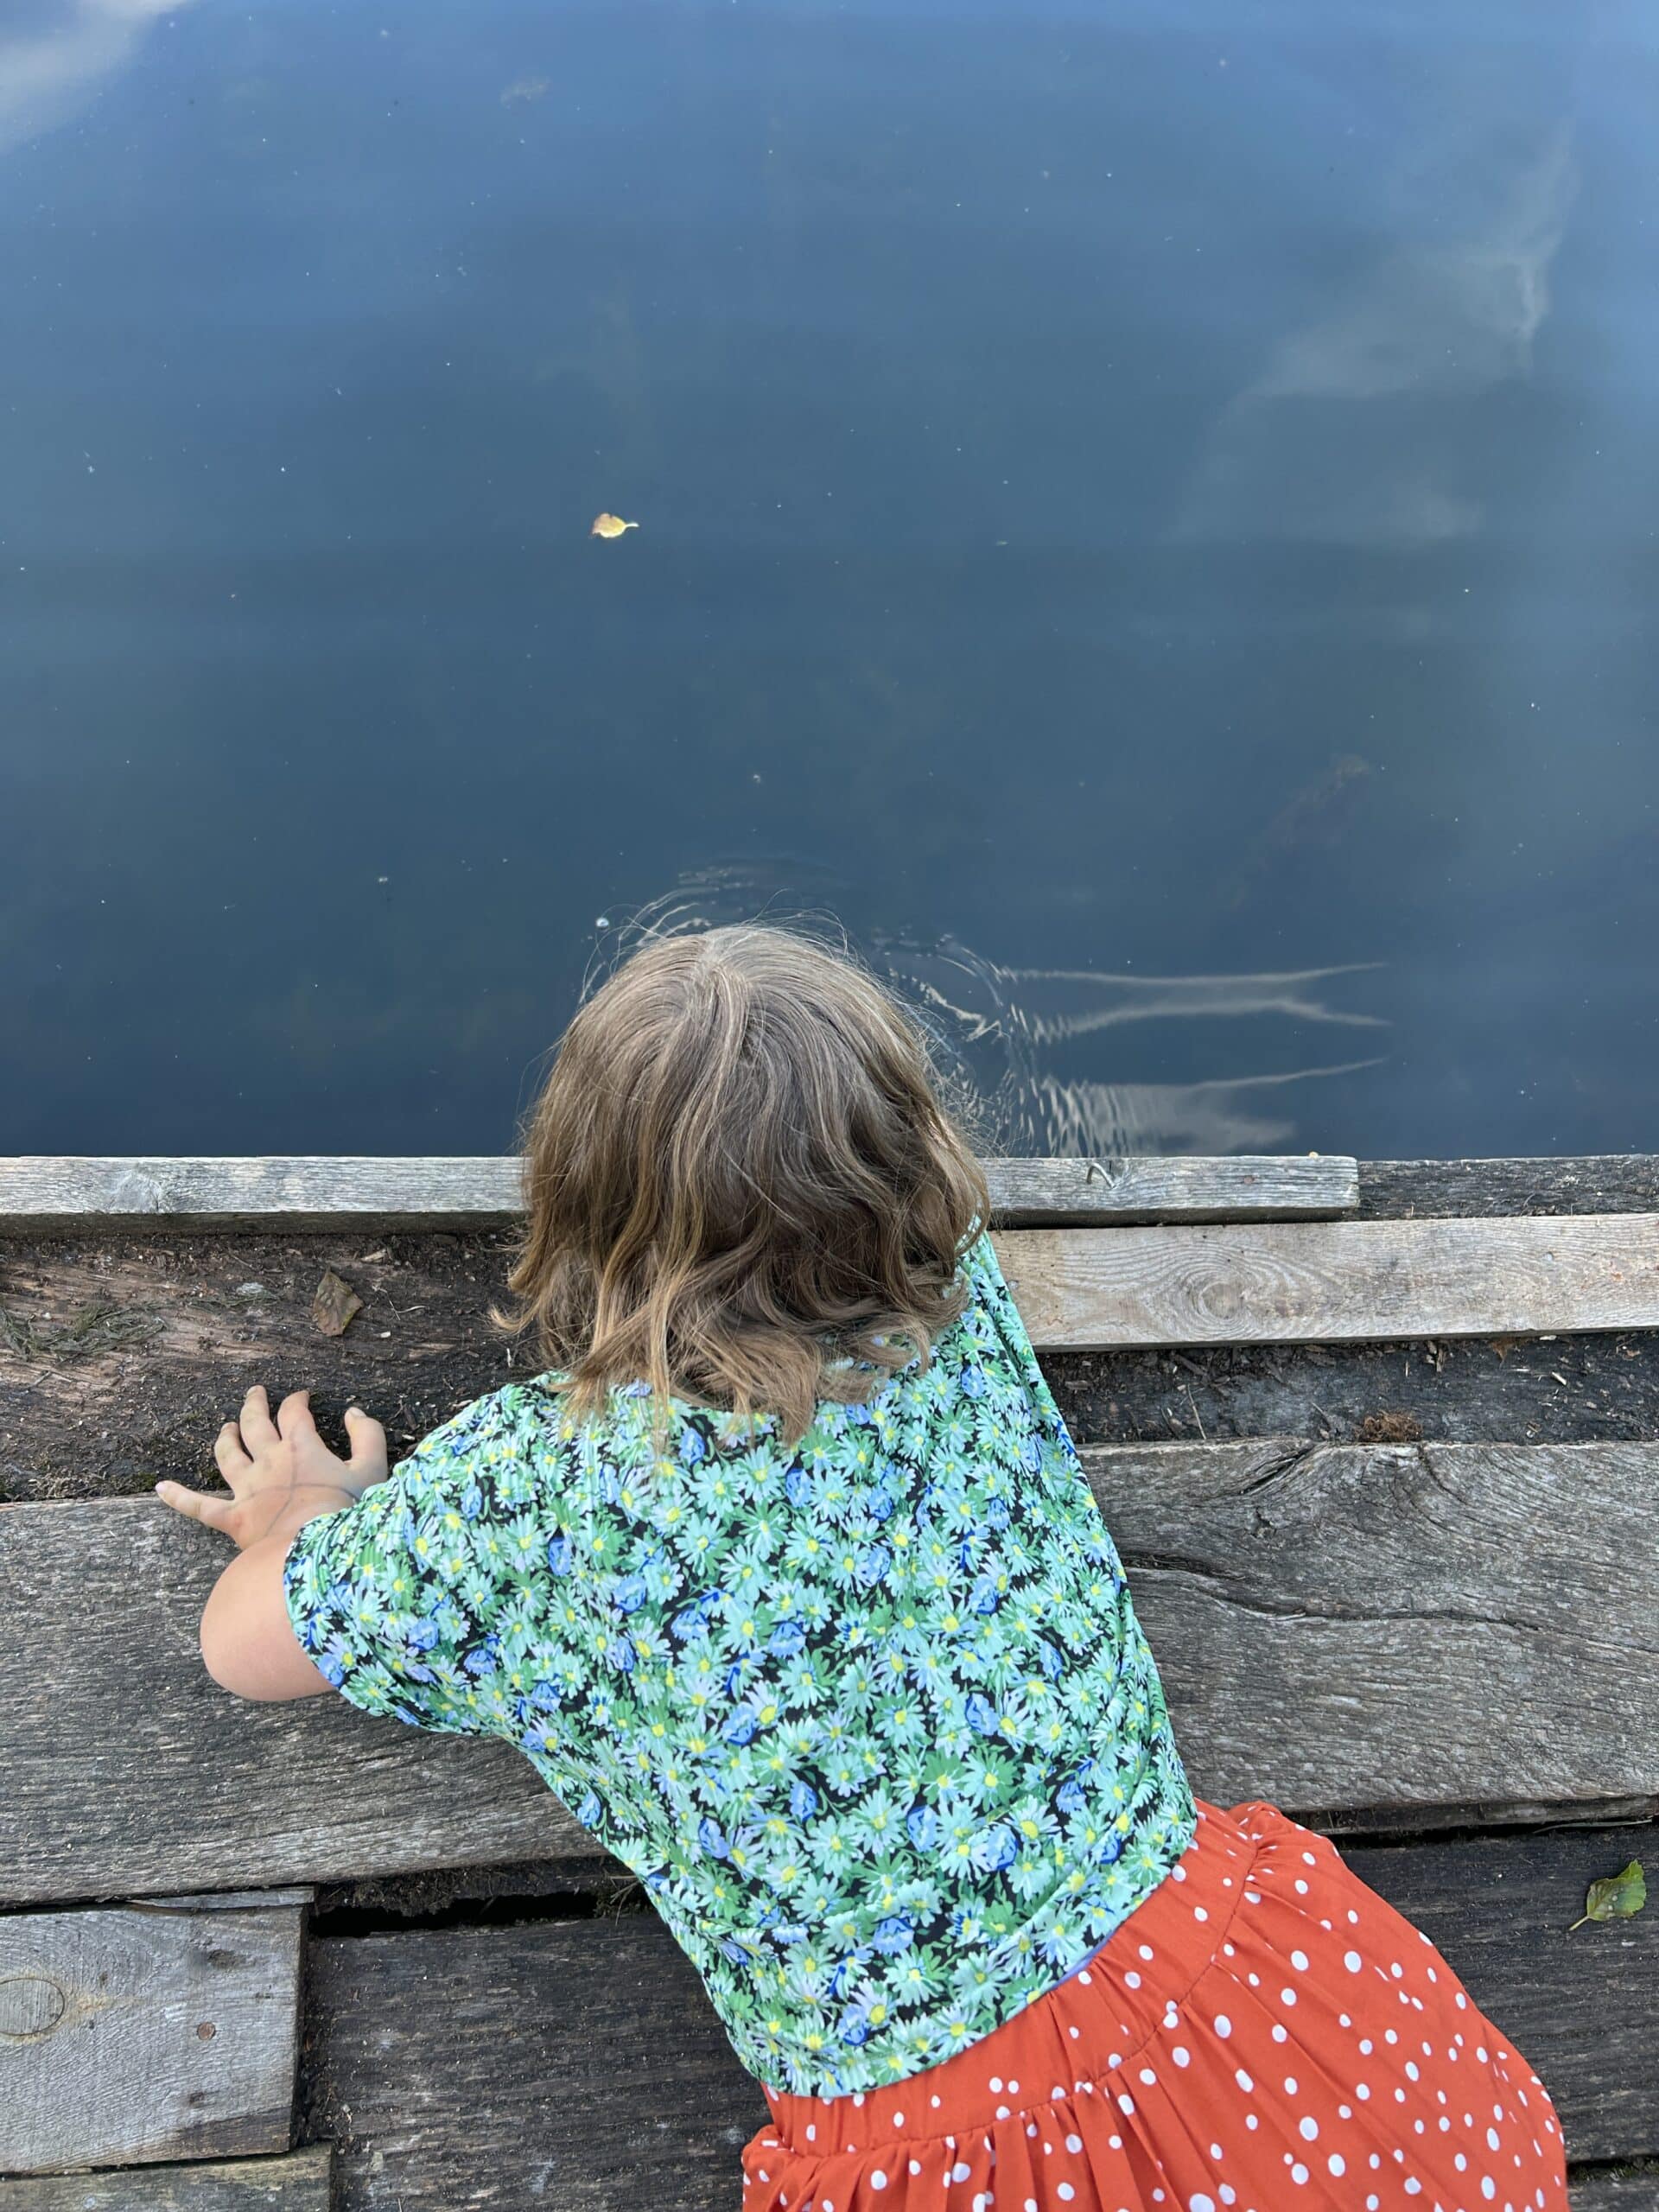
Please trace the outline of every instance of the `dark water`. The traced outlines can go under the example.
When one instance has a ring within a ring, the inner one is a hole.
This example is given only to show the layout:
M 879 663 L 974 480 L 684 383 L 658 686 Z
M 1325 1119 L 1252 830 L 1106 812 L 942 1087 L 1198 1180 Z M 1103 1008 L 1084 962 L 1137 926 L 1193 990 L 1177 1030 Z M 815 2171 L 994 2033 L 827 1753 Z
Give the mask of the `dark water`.
M 1354 1151 L 1363 1156 L 1649 1149 L 1659 1143 L 1659 16 L 1638 5 L 1472 0 L 803 4 L 257 0 L 8 0 L 0 29 L 0 1151 L 497 1151 L 594 958 L 627 918 L 826 909 L 934 1007 L 1013 1142 L 1071 1149 Z M 639 523 L 615 543 L 588 535 L 601 509 Z

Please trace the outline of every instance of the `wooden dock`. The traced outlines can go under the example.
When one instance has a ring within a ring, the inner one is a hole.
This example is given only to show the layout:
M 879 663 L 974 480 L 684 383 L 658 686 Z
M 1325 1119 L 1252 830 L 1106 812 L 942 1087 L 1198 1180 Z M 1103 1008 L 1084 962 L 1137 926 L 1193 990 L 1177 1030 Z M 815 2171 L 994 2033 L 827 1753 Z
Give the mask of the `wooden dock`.
M 352 1398 L 385 1421 L 394 1452 L 516 1370 L 484 1313 L 499 1290 L 517 1191 L 511 1161 L 359 1160 L 0 1160 L 0 2212 L 734 2212 L 739 2148 L 764 2115 L 688 1967 L 638 1893 L 508 1746 L 422 1735 L 328 1700 L 251 1707 L 220 1693 L 200 1668 L 195 1625 L 226 1548 L 152 1498 L 158 1477 L 212 1482 L 210 1443 L 249 1383 L 310 1389 L 326 1435 Z M 1196 1789 L 1220 1803 L 1262 1796 L 1334 1835 L 1363 1878 L 1424 1928 L 1553 2088 L 1585 2212 L 1659 2212 L 1659 1910 L 1568 1932 L 1590 1882 L 1637 1858 L 1659 1879 L 1659 1155 L 1370 1164 L 1320 1158 L 988 1162 L 1001 1256 L 1122 1554 Z M 364 1301 L 341 1337 L 321 1334 L 310 1303 L 327 1268 Z

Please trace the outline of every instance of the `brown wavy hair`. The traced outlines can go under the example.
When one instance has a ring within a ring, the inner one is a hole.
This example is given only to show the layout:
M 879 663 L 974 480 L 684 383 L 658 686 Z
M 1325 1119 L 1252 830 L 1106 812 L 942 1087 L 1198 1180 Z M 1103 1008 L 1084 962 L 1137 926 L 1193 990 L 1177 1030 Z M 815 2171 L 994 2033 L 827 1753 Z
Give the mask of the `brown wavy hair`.
M 512 1334 L 534 1330 L 540 1351 L 577 1416 L 597 1412 L 612 1388 L 644 1379 L 663 1419 L 670 1396 L 747 1415 L 772 1414 L 791 1445 L 807 1430 L 818 1400 L 859 1401 L 933 1343 L 963 1310 L 957 1266 L 990 1211 L 981 1166 L 937 1094 L 922 1034 L 903 1007 L 849 956 L 788 929 L 750 924 L 651 942 L 614 972 L 572 1020 L 521 1134 L 524 1227 L 507 1281 L 518 1304 L 492 1317 Z

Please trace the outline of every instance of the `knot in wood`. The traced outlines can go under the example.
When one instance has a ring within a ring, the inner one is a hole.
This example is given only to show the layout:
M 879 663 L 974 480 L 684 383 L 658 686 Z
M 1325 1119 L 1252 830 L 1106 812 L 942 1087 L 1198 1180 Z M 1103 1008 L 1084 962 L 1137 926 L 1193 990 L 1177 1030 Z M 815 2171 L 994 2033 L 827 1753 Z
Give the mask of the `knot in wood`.
M 66 2009 L 66 1995 L 60 1985 L 46 1975 L 22 1973 L 0 1980 L 0 2039 L 19 2042 L 35 2039 L 50 2034 L 59 2024 Z

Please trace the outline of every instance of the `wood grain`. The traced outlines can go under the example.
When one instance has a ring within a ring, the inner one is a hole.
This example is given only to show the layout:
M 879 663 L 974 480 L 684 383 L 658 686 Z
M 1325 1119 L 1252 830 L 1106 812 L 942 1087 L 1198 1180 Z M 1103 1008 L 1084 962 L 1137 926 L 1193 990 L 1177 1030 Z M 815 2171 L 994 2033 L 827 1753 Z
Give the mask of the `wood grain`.
M 1255 1794 L 1353 1826 L 1355 1811 L 1535 1801 L 1541 1805 L 1659 1796 L 1659 1445 L 1281 1446 L 1244 1443 L 1090 1448 L 1082 1456 L 1127 1567 L 1137 1610 L 1162 1669 L 1177 1732 L 1211 1800 L 1232 1803 Z
M 1570 2176 L 1570 2212 L 1659 2212 L 1659 2164 L 1644 2162 L 1641 2165 L 1577 2171 Z
M 520 1212 L 520 1162 L 513 1157 L 381 1157 L 119 1158 L 37 1156 L 0 1160 L 0 1235 L 56 1234 L 79 1230 L 270 1229 L 384 1231 L 504 1226 Z M 1351 1157 L 1300 1156 L 1143 1157 L 1090 1161 L 997 1158 L 984 1162 L 995 1217 L 1009 1224 L 1319 1217 L 1351 1211 L 1357 1202 L 1357 1165 Z
M 1031 1338 L 1039 1350 L 1089 1351 L 1136 1345 L 1356 1340 L 1659 1327 L 1659 1212 L 1613 1216 L 1560 1216 L 1124 1228 L 1108 1236 L 1077 1229 L 1008 1230 L 995 1238 L 1005 1273 Z
M 347 2212 L 460 2212 L 507 2202 L 552 2202 L 567 2212 L 724 2212 L 735 2200 L 739 2149 L 765 2115 L 760 2092 L 733 2059 L 693 1971 L 652 1916 L 321 1941 L 315 1961 L 315 2035 L 306 2061 L 306 2126 L 340 2137 Z M 1589 1949 L 1561 1932 L 1581 1901 L 1586 1871 L 1614 1863 L 1631 1847 L 1628 1830 L 1348 1853 L 1357 1873 L 1438 1942 L 1473 1994 L 1552 2088 L 1573 2152 L 1585 2158 L 1637 2157 L 1659 2146 L 1659 2052 L 1650 2031 L 1659 1924 Z
M 295 2089 L 302 1905 L 289 1903 L 208 1909 L 194 1905 L 0 1916 L 0 2169 L 14 2172 L 287 2150 Z
M 167 1893 L 223 1879 L 264 1885 L 337 1874 L 595 1853 L 520 1755 L 507 1745 L 420 1734 L 395 1721 L 367 1719 L 332 1694 L 285 1706 L 242 1702 L 219 1689 L 202 1669 L 197 1638 L 201 1606 L 229 1555 L 222 1540 L 151 1500 L 0 1509 L 0 1620 L 28 1623 L 28 1634 L 0 1641 L 0 1903 Z
M 993 1158 L 984 1161 L 998 1217 L 1004 1226 L 1056 1226 L 1098 1219 L 1285 1217 L 1358 1213 L 1366 1217 L 1649 1211 L 1659 1207 L 1659 1154 L 1613 1154 L 1357 1162 L 1344 1155 L 1141 1156 L 1097 1161 Z M 518 1161 L 509 1156 L 106 1158 L 70 1155 L 0 1159 L 0 1235 L 74 1234 L 91 1229 L 283 1228 L 330 1230 L 463 1229 L 507 1225 L 518 1213 Z
M 1139 1615 L 1159 1658 L 1184 1755 L 1201 1793 L 1224 1802 L 1263 1795 L 1339 1830 L 1402 1815 L 1426 1827 L 1467 1818 L 1532 1821 L 1565 1805 L 1630 1806 L 1659 1799 L 1659 1609 L 1655 1608 L 1652 1529 L 1659 1505 L 1659 1445 L 1307 1446 L 1268 1444 L 1098 1447 L 1085 1460 L 1126 1561 Z M 229 1866 L 247 1883 L 336 1879 L 455 1865 L 586 1857 L 607 1865 L 509 1746 L 421 1734 L 323 1697 L 286 1707 L 239 1704 L 207 1680 L 195 1649 L 200 1608 L 226 1556 L 216 1538 L 149 1500 L 0 1510 L 0 1617 L 29 1623 L 29 1635 L 0 1645 L 0 1899 L 29 1902 L 207 1886 Z
M 330 2212 L 333 2146 L 323 2142 L 281 2157 L 0 2180 L 0 2212 Z

